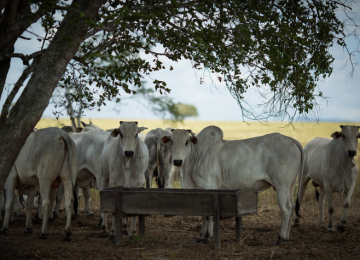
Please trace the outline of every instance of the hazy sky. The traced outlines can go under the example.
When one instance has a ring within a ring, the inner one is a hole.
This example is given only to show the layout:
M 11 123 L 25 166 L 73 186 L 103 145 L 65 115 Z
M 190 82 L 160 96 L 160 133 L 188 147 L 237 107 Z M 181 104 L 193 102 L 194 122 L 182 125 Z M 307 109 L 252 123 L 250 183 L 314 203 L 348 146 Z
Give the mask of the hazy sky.
M 174 66 L 173 72 L 168 70 L 151 74 L 150 78 L 145 77 L 144 80 L 148 82 L 147 88 L 151 86 L 151 82 L 155 79 L 163 80 L 167 82 L 167 86 L 171 89 L 170 97 L 176 102 L 191 104 L 196 106 L 199 116 L 195 119 L 200 120 L 211 120 L 242 121 L 241 111 L 236 102 L 231 96 L 225 87 L 214 80 L 214 83 L 206 72 L 194 71 L 189 61 L 183 60 L 177 63 L 170 61 L 164 63 Z M 330 120 L 360 122 L 360 66 L 355 67 L 354 78 L 349 78 L 350 68 L 348 67 L 343 68 L 348 55 L 340 47 L 335 47 L 330 50 L 335 58 L 332 75 L 324 81 L 318 83 L 319 87 L 325 96 L 330 98 L 330 103 L 320 102 L 321 107 L 320 116 L 320 121 L 326 121 Z M 100 112 L 96 111 L 89 111 L 85 112 L 85 118 L 107 118 L 130 119 L 156 119 L 160 118 L 148 110 L 146 101 L 124 100 L 121 105 L 109 102 L 107 102 L 107 106 L 102 108 Z M 36 41 L 28 42 L 30 41 L 21 40 L 16 43 L 16 52 L 22 52 L 29 53 L 39 50 L 40 44 Z M 7 83 L 9 84 L 14 83 L 23 69 L 22 63 L 20 59 L 13 59 Z M 246 97 L 250 103 L 255 104 L 259 102 L 259 95 L 251 90 Z M 44 117 L 54 117 L 52 113 L 54 107 L 50 104 L 43 114 Z M 354 12 L 360 13 L 360 4 L 356 3 L 353 7 Z M 199 83 L 199 76 L 206 78 L 204 84 Z M 355 63 L 360 61 L 359 54 L 353 58 Z M 5 97 L 1 97 L 0 104 L 2 107 Z M 352 47 L 356 48 L 355 42 L 349 42 Z M 127 97 L 127 93 L 122 96 Z

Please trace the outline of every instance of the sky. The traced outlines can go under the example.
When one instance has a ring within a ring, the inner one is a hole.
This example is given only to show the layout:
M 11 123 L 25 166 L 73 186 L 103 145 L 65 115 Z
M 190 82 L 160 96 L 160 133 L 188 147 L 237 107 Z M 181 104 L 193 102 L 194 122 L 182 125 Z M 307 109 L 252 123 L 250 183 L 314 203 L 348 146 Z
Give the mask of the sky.
M 144 80 L 149 83 L 145 86 L 150 88 L 152 80 L 157 79 L 165 81 L 171 90 L 169 97 L 173 98 L 175 103 L 184 103 L 194 105 L 197 109 L 199 116 L 191 120 L 214 121 L 242 121 L 243 119 L 240 109 L 235 99 L 232 98 L 224 85 L 219 84 L 216 80 L 212 81 L 207 72 L 195 71 L 192 67 L 190 61 L 184 60 L 177 62 L 168 61 L 164 63 L 173 66 L 173 71 L 165 70 L 151 74 L 148 78 L 145 76 Z M 350 68 L 344 66 L 347 59 L 347 54 L 339 47 L 334 47 L 330 50 L 335 59 L 333 66 L 333 72 L 331 76 L 322 81 L 318 82 L 319 89 L 323 92 L 324 96 L 329 97 L 329 102 L 319 100 L 320 107 L 319 120 L 324 121 L 360 122 L 360 64 L 355 69 L 353 78 L 349 78 Z M 126 99 L 119 104 L 112 102 L 107 102 L 106 106 L 101 108 L 101 111 L 94 110 L 85 112 L 84 118 L 90 119 L 99 118 L 136 119 L 157 119 L 162 118 L 148 110 L 146 101 Z M 40 44 L 36 41 L 31 42 L 22 40 L 17 42 L 15 52 L 31 53 L 40 49 Z M 24 68 L 20 59 L 13 59 L 7 82 L 8 83 L 15 83 L 18 76 Z M 247 93 L 246 97 L 250 104 L 254 105 L 259 102 L 259 96 L 254 90 Z M 55 108 L 50 104 L 43 114 L 43 117 L 50 117 L 55 118 L 52 112 Z M 360 12 L 360 3 L 353 4 L 353 10 L 357 13 L 356 18 Z M 355 41 L 349 41 L 350 47 L 357 48 Z M 353 58 L 355 63 L 360 61 L 360 56 L 358 55 Z M 199 79 L 200 76 L 205 78 L 204 83 L 200 84 Z M 0 101 L 0 106 L 3 105 L 5 99 L 3 96 Z M 127 98 L 127 93 L 122 96 Z M 36 32 L 36 26 L 32 29 Z M 26 35 L 35 38 L 31 34 Z

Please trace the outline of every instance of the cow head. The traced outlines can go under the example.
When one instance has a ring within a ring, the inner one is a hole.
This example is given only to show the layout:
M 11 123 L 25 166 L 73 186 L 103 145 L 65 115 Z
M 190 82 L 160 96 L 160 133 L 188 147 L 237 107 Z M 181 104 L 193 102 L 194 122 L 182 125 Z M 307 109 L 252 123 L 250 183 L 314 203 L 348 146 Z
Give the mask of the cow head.
M 118 137 L 119 135 L 119 141 L 123 151 L 123 156 L 129 158 L 133 157 L 135 153 L 136 143 L 138 137 L 138 133 L 148 128 L 144 127 L 138 127 L 138 122 L 128 122 L 120 121 L 120 127 L 113 130 L 112 129 L 111 136 L 114 137 Z
M 359 129 L 360 127 L 358 126 L 340 125 L 341 129 L 342 129 L 341 132 L 335 132 L 330 136 L 334 138 L 334 139 L 338 139 L 341 140 L 343 149 L 349 157 L 353 157 L 356 156 L 357 152 L 356 151 L 358 143 L 358 139 L 360 138 Z
M 172 129 L 171 132 L 171 137 L 165 136 L 163 137 L 162 142 L 172 142 L 172 155 L 173 159 L 172 161 L 173 165 L 178 167 L 182 166 L 187 157 L 190 153 L 191 149 L 191 144 L 197 144 L 198 141 L 194 134 L 191 130 Z

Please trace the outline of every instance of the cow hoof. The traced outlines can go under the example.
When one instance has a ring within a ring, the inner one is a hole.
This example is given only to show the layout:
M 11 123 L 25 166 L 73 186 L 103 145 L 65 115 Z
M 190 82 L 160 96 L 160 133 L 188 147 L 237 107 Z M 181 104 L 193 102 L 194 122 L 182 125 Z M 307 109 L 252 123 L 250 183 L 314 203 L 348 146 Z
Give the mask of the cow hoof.
M 210 239 L 205 239 L 201 242 L 204 244 L 210 244 Z
M 282 238 L 283 237 L 278 236 L 278 238 L 274 245 L 275 246 L 284 246 L 286 243 L 286 239 Z
M 66 232 L 63 238 L 63 241 L 66 242 L 71 242 L 71 232 L 68 232 L 67 234 Z
M 48 233 L 41 233 L 39 237 L 41 239 L 47 239 L 48 235 Z
M 96 215 L 92 212 L 88 213 L 87 212 L 87 216 L 88 216 L 92 217 Z
M 55 220 L 58 216 L 58 215 L 54 210 L 53 215 L 53 219 Z
M 15 221 L 9 221 L 9 226 L 11 226 L 14 222 Z
M 106 226 L 104 225 L 102 225 L 101 228 L 102 231 L 105 231 L 106 230 Z
M 328 229 L 327 232 L 330 233 L 335 233 L 335 230 L 333 229 Z
M 197 239 L 195 243 L 203 243 L 204 239 L 199 239 L 201 238 Z
M 345 230 L 345 226 L 338 225 L 337 227 L 337 231 L 341 233 L 343 233 Z
M 8 229 L 7 228 L 3 228 L 0 230 L 0 234 L 7 234 Z
M 115 237 L 116 236 L 112 233 L 110 233 L 109 238 L 109 240 L 113 240 Z
M 129 235 L 129 234 L 127 230 L 125 230 L 121 232 L 123 233 L 122 234 L 130 236 Z
M 33 229 L 31 228 L 25 228 L 24 233 L 24 235 L 29 234 L 33 234 Z

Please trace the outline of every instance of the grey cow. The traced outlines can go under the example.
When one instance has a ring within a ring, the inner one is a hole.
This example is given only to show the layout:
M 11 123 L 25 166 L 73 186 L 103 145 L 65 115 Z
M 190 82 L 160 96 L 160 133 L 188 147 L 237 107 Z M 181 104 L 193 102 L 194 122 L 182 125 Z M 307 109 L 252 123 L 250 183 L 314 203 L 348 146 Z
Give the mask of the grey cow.
M 171 188 L 172 178 L 173 173 L 172 168 L 172 164 L 171 160 L 172 156 L 171 148 L 171 144 L 162 142 L 162 138 L 168 136 L 170 139 L 171 133 L 160 128 L 158 128 L 148 132 L 145 138 L 145 143 L 149 151 L 149 163 L 145 175 L 147 188 L 152 188 L 152 180 L 153 176 L 155 176 L 159 188 Z

